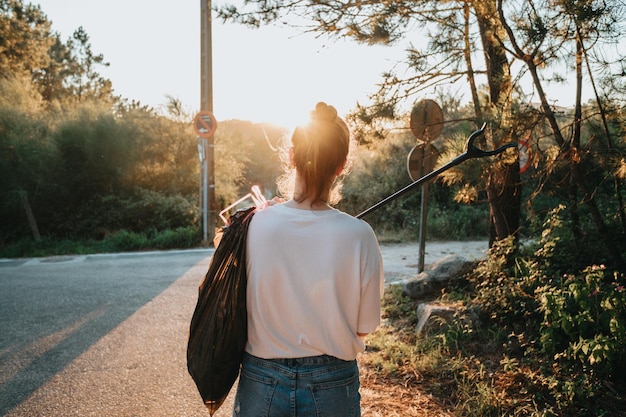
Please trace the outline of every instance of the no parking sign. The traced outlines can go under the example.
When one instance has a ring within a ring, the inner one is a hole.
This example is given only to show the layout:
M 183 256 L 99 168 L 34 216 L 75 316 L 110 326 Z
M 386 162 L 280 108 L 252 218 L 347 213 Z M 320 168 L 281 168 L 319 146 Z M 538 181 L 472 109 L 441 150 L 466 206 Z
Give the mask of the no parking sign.
M 217 122 L 212 112 L 206 111 L 199 111 L 194 118 L 193 124 L 196 134 L 201 138 L 208 139 L 213 136 L 217 127 Z

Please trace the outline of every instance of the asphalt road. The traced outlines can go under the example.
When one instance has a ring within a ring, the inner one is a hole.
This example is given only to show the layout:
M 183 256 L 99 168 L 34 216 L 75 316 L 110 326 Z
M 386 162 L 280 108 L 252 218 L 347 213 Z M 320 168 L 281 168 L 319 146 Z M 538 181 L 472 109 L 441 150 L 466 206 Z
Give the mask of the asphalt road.
M 186 368 L 186 345 L 189 325 L 197 297 L 197 289 L 207 269 L 212 250 L 165 252 L 49 258 L 0 262 L 0 416 L 49 416 L 208 416 L 207 411 Z M 216 416 L 229 416 L 233 406 L 226 403 Z
M 41 417 L 97 416 L 102 417 L 200 417 L 209 415 L 186 368 L 186 350 L 189 325 L 197 299 L 198 287 L 206 272 L 213 249 L 163 252 L 58 257 L 24 260 L 0 260 L 0 416 Z M 387 282 L 415 275 L 418 249 L 415 244 L 381 245 Z M 428 244 L 426 248 L 426 265 L 445 255 L 456 254 L 473 260 L 484 256 L 487 242 L 442 242 Z M 215 417 L 231 416 L 235 387 Z

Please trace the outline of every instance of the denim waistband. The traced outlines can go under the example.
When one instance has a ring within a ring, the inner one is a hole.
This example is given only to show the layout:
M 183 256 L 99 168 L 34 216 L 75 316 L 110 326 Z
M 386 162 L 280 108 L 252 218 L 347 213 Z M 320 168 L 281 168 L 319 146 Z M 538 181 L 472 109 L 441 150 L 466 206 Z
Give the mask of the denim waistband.
M 354 361 L 346 361 L 333 356 L 327 355 L 320 355 L 307 357 L 291 358 L 275 358 L 269 359 L 259 358 L 246 352 L 245 351 L 244 356 L 254 360 L 254 359 L 273 363 L 289 367 L 293 367 L 305 365 L 321 365 L 335 363 L 349 363 Z

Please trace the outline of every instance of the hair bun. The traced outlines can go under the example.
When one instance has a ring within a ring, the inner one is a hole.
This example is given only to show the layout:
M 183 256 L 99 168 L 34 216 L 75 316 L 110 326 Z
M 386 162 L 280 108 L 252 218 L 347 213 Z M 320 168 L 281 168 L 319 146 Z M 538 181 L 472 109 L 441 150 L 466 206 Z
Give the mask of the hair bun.
M 311 112 L 311 119 L 315 121 L 323 121 L 332 122 L 336 120 L 337 116 L 337 111 L 334 106 L 328 105 L 324 102 L 318 102 L 315 107 L 315 110 Z

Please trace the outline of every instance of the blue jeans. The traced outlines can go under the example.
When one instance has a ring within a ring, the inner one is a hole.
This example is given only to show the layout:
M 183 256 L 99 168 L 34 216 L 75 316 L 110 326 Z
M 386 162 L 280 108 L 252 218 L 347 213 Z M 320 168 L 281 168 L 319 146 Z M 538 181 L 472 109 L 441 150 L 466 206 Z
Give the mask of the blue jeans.
M 262 359 L 246 353 L 243 360 L 233 412 L 233 417 L 360 417 L 359 369 L 356 360 L 346 361 L 327 355 L 289 359 Z

